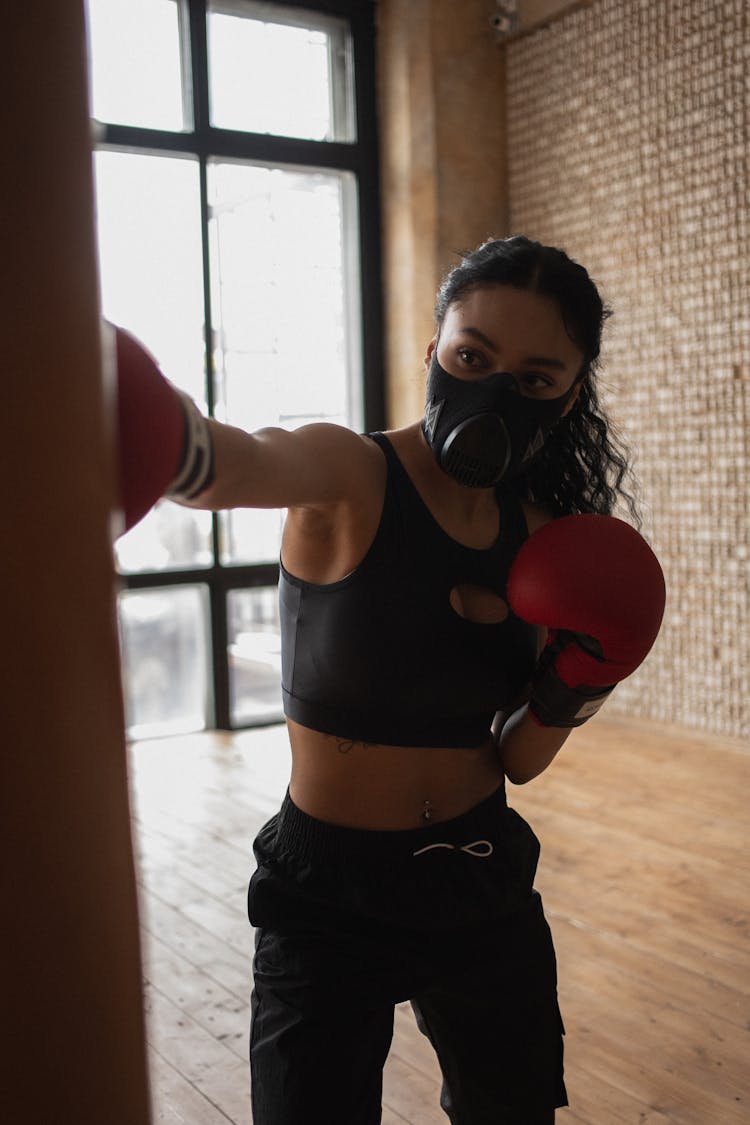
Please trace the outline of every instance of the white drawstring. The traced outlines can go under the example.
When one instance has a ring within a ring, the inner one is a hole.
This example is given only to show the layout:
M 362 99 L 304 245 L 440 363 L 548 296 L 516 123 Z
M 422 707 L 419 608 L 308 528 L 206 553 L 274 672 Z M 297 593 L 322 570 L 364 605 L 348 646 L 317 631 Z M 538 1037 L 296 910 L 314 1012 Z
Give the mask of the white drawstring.
M 493 854 L 494 849 L 492 843 L 487 840 L 478 840 L 466 845 L 459 846 L 446 842 L 433 843 L 423 848 L 413 852 L 414 857 L 434 849 L 441 848 L 446 848 L 450 850 L 459 850 L 479 858 L 486 858 Z

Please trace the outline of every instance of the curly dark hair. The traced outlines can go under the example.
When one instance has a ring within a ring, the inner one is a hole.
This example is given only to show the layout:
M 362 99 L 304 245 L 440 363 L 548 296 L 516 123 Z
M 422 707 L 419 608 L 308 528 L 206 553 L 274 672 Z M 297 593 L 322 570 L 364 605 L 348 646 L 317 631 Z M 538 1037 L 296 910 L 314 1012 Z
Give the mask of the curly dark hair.
M 438 292 L 434 314 L 439 333 L 448 308 L 473 288 L 494 284 L 506 284 L 554 298 L 559 308 L 567 333 L 585 357 L 577 377 L 581 384 L 576 403 L 548 436 L 539 454 L 524 472 L 508 483 L 522 499 L 540 502 L 555 515 L 588 513 L 611 514 L 619 500 L 625 503 L 634 522 L 641 526 L 635 497 L 624 485 L 633 478 L 628 451 L 599 404 L 596 381 L 604 321 L 611 315 L 586 269 L 561 250 L 518 235 L 507 238 L 487 241 L 474 250 L 463 252 L 461 262 L 447 274 Z

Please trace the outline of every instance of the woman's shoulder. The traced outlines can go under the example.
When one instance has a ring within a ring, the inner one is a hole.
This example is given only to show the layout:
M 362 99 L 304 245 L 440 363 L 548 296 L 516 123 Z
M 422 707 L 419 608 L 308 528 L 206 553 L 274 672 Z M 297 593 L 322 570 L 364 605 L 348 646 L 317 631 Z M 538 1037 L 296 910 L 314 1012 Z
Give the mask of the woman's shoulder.
M 315 422 L 301 427 L 293 432 L 295 442 L 304 458 L 304 468 L 311 476 L 326 473 L 334 480 L 340 482 L 341 489 L 331 489 L 335 500 L 345 499 L 351 491 L 357 492 L 378 486 L 383 475 L 382 463 L 383 457 L 377 446 L 367 434 L 362 434 L 351 428 L 337 423 Z M 343 495 L 338 495 L 338 491 L 343 491 Z

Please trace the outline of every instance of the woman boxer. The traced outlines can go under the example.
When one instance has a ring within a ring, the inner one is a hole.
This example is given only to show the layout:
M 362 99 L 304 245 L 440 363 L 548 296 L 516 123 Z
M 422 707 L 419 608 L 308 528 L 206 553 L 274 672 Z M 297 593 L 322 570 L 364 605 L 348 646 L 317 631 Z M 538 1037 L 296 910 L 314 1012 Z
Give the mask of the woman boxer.
M 359 435 L 331 424 L 245 432 L 206 419 L 165 381 L 132 339 L 118 332 L 122 477 L 125 512 L 131 523 L 165 490 L 184 503 L 213 509 L 246 506 L 288 508 L 281 553 L 282 689 L 293 759 L 288 797 L 254 842 L 257 867 L 249 887 L 249 917 L 257 932 L 250 1042 L 254 1125 L 369 1125 L 380 1120 L 382 1069 L 391 1041 L 394 1005 L 408 999 L 438 1056 L 444 1079 L 441 1103 L 454 1125 L 543 1125 L 566 1103 L 554 949 L 533 880 L 540 846 L 530 827 L 506 804 L 504 778 L 523 783 L 547 768 L 572 729 L 595 712 L 614 684 L 641 662 L 659 630 L 664 594 L 660 567 L 638 533 L 609 517 L 627 469 L 598 407 L 594 380 L 605 308 L 586 271 L 558 250 L 518 237 L 485 243 L 448 275 L 437 297 L 435 336 L 426 349 L 427 393 L 424 419 L 386 434 Z M 132 457 L 136 441 L 151 448 L 145 459 Z M 540 627 L 550 631 L 540 659 Z

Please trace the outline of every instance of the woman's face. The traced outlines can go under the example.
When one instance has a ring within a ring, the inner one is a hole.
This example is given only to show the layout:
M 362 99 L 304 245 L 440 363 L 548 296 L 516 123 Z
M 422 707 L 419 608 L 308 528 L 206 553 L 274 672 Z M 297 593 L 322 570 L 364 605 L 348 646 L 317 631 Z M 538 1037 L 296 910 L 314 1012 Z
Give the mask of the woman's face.
M 584 355 L 567 334 L 557 302 L 551 297 L 501 284 L 493 284 L 472 289 L 449 307 L 439 334 L 429 345 L 426 360 L 428 367 L 436 346 L 440 365 L 453 376 L 468 381 L 480 379 L 497 372 L 508 372 L 514 375 L 522 394 L 537 399 L 558 398 L 573 386 L 583 365 Z M 575 402 L 575 392 L 566 406 L 565 414 Z

